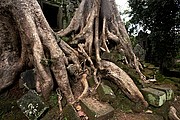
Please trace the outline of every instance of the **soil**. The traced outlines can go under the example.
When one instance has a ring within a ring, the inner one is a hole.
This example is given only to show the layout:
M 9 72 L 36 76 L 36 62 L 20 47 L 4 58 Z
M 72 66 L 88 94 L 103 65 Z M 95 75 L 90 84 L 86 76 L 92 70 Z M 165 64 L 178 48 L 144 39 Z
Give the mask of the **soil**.
M 169 108 L 170 106 L 174 106 L 177 110 L 177 114 L 180 118 L 180 86 L 178 81 L 177 83 L 177 79 L 179 82 L 179 78 L 177 78 L 171 81 L 164 79 L 162 80 L 164 81 L 153 83 L 159 85 L 173 88 L 174 92 L 175 92 L 175 96 L 174 100 L 166 102 L 162 107 L 157 108 L 150 106 L 145 110 L 141 111 L 135 110 L 133 109 L 134 105 L 133 103 L 124 96 L 120 95 L 117 96 L 117 94 L 121 94 L 119 90 L 116 91 L 116 94 L 117 98 L 114 102 L 115 103 L 110 103 L 115 109 L 114 118 L 113 116 L 112 120 L 168 120 L 168 114 Z M 1 93 L 0 94 L 1 99 L 0 100 L 0 120 L 28 120 L 18 107 L 16 101 L 22 96 L 27 93 L 27 89 L 21 89 L 18 87 L 18 83 L 14 83 L 14 86 L 11 86 L 11 89 Z M 43 120 L 50 120 L 48 119 L 55 120 L 59 120 L 61 119 L 57 102 L 57 96 L 55 92 L 54 93 L 51 97 L 49 103 L 50 107 L 47 113 L 43 115 L 40 119 Z M 77 82 L 75 86 L 73 91 L 78 88 L 77 86 L 81 84 Z M 77 90 L 75 91 L 80 91 L 80 93 L 75 93 L 76 97 L 80 94 L 82 90 Z M 146 113 L 147 109 L 148 110 L 152 111 L 152 113 Z M 62 104 L 64 105 L 67 103 L 65 102 Z M 135 111 L 137 112 L 132 112 Z
M 125 113 L 122 111 L 116 111 L 114 116 L 114 120 L 164 120 L 162 116 L 157 115 L 153 114 L 139 113 Z
M 28 120 L 25 115 L 21 112 L 20 108 L 18 108 L 16 101 L 21 97 L 27 92 L 25 89 L 19 89 L 18 85 L 17 83 L 13 83 L 16 84 L 10 89 L 1 93 L 0 94 L 0 120 Z

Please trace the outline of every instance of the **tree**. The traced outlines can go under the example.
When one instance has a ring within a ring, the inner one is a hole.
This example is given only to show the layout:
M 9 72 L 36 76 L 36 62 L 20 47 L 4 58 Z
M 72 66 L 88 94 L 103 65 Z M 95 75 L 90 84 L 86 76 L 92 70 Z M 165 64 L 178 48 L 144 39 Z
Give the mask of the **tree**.
M 0 91 L 13 83 L 13 81 L 22 70 L 26 68 L 35 68 L 37 76 L 37 90 L 42 93 L 43 97 L 47 99 L 51 92 L 55 83 L 57 83 L 59 88 L 66 98 L 69 103 L 73 104 L 76 100 L 73 95 L 69 81 L 68 75 L 73 75 L 75 79 L 82 80 L 85 89 L 81 95 L 76 99 L 80 99 L 86 96 L 88 86 L 87 81 L 87 76 L 93 76 L 94 79 L 97 85 L 100 83 L 100 79 L 104 77 L 115 82 L 131 100 L 137 103 L 141 103 L 146 107 L 148 105 L 141 93 L 127 73 L 110 61 L 102 60 L 101 55 L 102 52 L 110 52 L 107 41 L 116 43 L 117 50 L 125 55 L 127 59 L 126 64 L 132 67 L 134 67 L 139 74 L 143 82 L 145 82 L 145 77 L 141 72 L 139 68 L 140 64 L 132 50 L 131 43 L 117 10 L 114 0 L 83 0 L 67 28 L 56 33 L 51 29 L 43 14 L 37 0 L 28 0 L 24 1 L 20 0 L 1 0 L 0 5 L 1 18 L 0 20 L 2 32 L 0 36 L 2 44 L 1 45 L 2 50 L 0 65 L 1 63 L 1 70 Z M 77 45 L 73 48 L 60 38 L 71 34 L 74 34 L 72 41 Z
M 131 23 L 138 25 L 142 27 L 144 32 L 147 33 L 147 29 L 151 33 L 147 36 L 147 40 L 146 43 L 148 43 L 148 48 L 144 48 L 148 51 L 147 52 L 146 60 L 160 66 L 161 73 L 168 69 L 173 66 L 175 56 L 177 55 L 180 43 L 176 37 L 178 34 L 177 32 L 179 28 L 178 28 L 177 24 L 179 23 L 178 14 L 179 13 L 178 6 L 178 1 L 170 0 L 134 0 L 129 0 L 129 4 L 132 10 L 131 12 L 132 20 L 131 18 Z

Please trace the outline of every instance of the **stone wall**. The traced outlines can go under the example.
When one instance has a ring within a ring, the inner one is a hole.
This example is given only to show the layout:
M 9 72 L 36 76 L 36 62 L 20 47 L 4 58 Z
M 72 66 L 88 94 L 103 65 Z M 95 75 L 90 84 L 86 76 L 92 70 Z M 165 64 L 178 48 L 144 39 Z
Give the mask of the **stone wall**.
M 39 3 L 44 13 L 47 20 L 52 28 L 56 31 L 60 30 L 61 29 L 66 28 L 70 22 L 70 21 L 72 18 L 76 9 L 80 3 L 80 0 L 38 0 Z

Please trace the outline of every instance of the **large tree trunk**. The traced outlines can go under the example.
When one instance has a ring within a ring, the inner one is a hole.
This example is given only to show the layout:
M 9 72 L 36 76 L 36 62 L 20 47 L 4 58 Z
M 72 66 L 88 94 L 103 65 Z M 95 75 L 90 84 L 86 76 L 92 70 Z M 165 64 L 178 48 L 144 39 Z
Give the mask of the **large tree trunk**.
M 16 73 L 17 69 L 18 69 L 17 65 L 23 65 L 21 66 L 29 65 L 25 67 L 28 67 L 33 66 L 40 77 L 38 82 L 40 83 L 40 88 L 44 97 L 44 98 L 48 98 L 49 94 L 53 87 L 53 77 L 51 76 L 54 76 L 58 84 L 62 91 L 65 95 L 67 99 L 70 103 L 74 102 L 74 98 L 70 87 L 67 73 L 65 64 L 67 64 L 67 59 L 65 55 L 61 49 L 58 45 L 54 33 L 47 22 L 45 18 L 37 1 L 35 0 L 28 0 L 24 1 L 18 0 L 4 0 L 6 1 L 1 1 L 0 4 L 2 16 L 5 16 L 4 13 L 8 12 L 8 14 L 12 15 L 14 26 L 17 26 L 18 35 L 19 35 L 21 42 L 20 50 L 17 52 L 22 52 L 19 54 L 19 58 L 18 63 L 14 62 L 14 66 L 9 66 L 6 62 L 7 56 L 3 62 L 1 63 L 5 63 L 6 68 L 2 68 L 3 75 L 1 77 L 7 80 L 1 80 L 6 83 L 5 84 L 1 84 L 1 89 L 7 87 L 10 83 L 6 81 L 9 80 L 12 82 L 12 78 L 7 78 L 5 72 L 3 72 L 4 69 L 8 71 L 9 69 L 13 70 L 12 71 L 12 74 Z M 52 62 L 51 66 L 49 68 L 48 61 L 51 60 Z M 14 69 L 10 69 L 13 67 Z
M 36 0 L 0 0 L 0 19 L 0 29 L 5 30 L 0 35 L 0 39 L 3 44 L 1 46 L 3 52 L 1 55 L 0 78 L 1 76 L 0 85 L 0 90 L 4 89 L 12 83 L 19 71 L 26 67 L 34 67 L 38 77 L 37 82 L 39 86 L 37 86 L 43 94 L 44 98 L 48 98 L 54 84 L 53 81 L 56 81 L 60 89 L 63 93 L 69 103 L 74 103 L 75 99 L 71 90 L 68 74 L 74 75 L 76 80 L 81 78 L 78 76 L 82 76 L 82 81 L 85 88 L 82 95 L 79 98 L 85 97 L 87 90 L 87 75 L 89 76 L 93 75 L 96 83 L 98 85 L 100 81 L 99 79 L 103 70 L 107 75 L 105 76 L 112 79 L 133 102 L 141 102 L 146 107 L 147 103 L 133 81 L 124 71 L 114 64 L 110 62 L 101 59 L 101 53 L 106 52 L 110 52 L 110 48 L 108 43 L 112 41 L 116 43 L 113 47 L 117 46 L 118 50 L 126 56 L 127 60 L 126 64 L 136 69 L 143 81 L 146 79 L 139 69 L 139 64 L 134 53 L 133 53 L 130 40 L 116 8 L 114 0 L 82 0 L 82 1 L 68 27 L 64 30 L 58 32 L 57 34 L 62 37 L 72 33 L 75 34 L 71 42 L 76 44 L 75 48 L 70 47 L 66 42 L 62 41 L 50 27 L 45 18 L 39 5 Z M 7 47 L 3 42 L 8 39 L 9 44 L 13 46 L 13 53 L 5 49 Z M 3 37 L 8 31 L 13 38 L 7 36 Z M 17 58 L 10 62 L 11 57 Z M 10 26 L 16 26 L 16 28 Z

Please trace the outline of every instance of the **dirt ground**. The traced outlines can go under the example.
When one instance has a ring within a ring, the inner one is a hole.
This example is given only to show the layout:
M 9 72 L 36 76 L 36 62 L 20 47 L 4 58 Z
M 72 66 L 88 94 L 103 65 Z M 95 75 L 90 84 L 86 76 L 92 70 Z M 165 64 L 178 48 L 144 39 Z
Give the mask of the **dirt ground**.
M 124 111 L 120 108 L 116 109 L 114 114 L 114 118 L 111 119 L 114 120 L 168 120 L 167 113 L 168 115 L 169 106 L 174 106 L 177 110 L 177 114 L 180 118 L 180 96 L 175 96 L 175 99 L 172 101 L 166 102 L 163 106 L 159 108 L 155 108 L 151 106 L 148 109 L 143 111 L 139 113 L 135 113 L 133 112 L 128 110 Z M 27 92 L 27 90 L 18 88 L 18 84 L 16 82 L 16 85 L 9 90 L 5 92 L 0 94 L 1 99 L 0 100 L 0 120 L 27 120 L 26 116 L 24 115 L 18 107 L 16 101 L 23 95 Z M 47 120 L 49 119 L 54 120 L 58 120 L 60 119 L 60 115 L 58 115 L 58 107 L 56 103 L 52 103 L 52 102 L 56 102 L 56 97 L 52 100 L 50 109 L 49 110 L 44 117 L 39 120 Z M 167 84 L 174 88 L 176 88 L 178 87 L 171 84 Z M 150 114 L 145 112 L 148 110 L 150 110 L 153 112 Z M 177 91 L 180 89 L 174 89 Z M 124 103 L 127 104 L 129 103 Z

